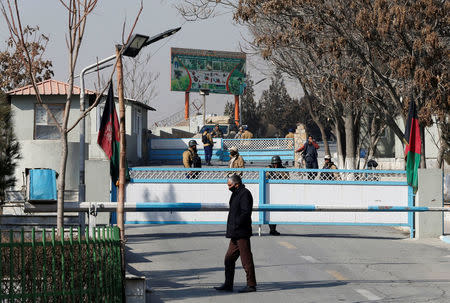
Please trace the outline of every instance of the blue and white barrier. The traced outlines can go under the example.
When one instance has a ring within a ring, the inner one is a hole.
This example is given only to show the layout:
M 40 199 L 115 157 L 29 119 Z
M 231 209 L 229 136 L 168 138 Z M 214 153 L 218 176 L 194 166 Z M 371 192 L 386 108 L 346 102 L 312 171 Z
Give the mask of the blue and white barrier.
M 311 205 L 298 205 L 280 204 L 278 205 L 263 205 L 255 206 L 251 209 L 255 212 L 450 212 L 450 207 L 410 207 L 388 206 L 346 207 L 341 207 L 330 205 L 325 206 Z M 124 212 L 147 212 L 172 211 L 189 212 L 228 211 L 229 207 L 228 203 L 215 203 L 211 204 L 193 203 L 162 203 L 146 202 L 136 203 L 128 202 L 124 204 Z M 81 203 L 70 203 L 74 205 L 65 206 L 65 211 L 72 212 L 87 212 L 94 209 L 98 212 L 112 212 L 117 210 L 117 203 L 113 202 L 83 202 Z M 34 204 L 26 203 L 24 210 L 27 213 L 50 212 L 56 211 L 56 205 Z
M 287 138 L 244 139 L 226 139 L 214 138 L 214 144 L 212 156 L 212 161 L 230 161 L 228 149 L 234 146 L 238 148 L 245 161 L 250 162 L 270 162 L 272 156 L 277 155 L 284 161 L 294 161 L 294 143 L 293 139 Z M 199 155 L 203 160 L 205 155 L 201 138 L 182 138 L 178 139 L 149 139 L 149 158 L 151 162 L 168 163 L 178 163 L 182 164 L 182 154 L 187 149 L 189 140 L 195 139 L 199 145 L 197 146 Z

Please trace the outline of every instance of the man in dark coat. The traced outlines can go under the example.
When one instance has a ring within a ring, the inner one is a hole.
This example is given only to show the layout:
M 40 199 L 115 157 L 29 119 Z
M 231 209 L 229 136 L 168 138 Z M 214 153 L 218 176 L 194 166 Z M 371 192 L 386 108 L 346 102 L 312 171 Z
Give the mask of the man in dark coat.
M 234 276 L 235 270 L 235 264 L 240 255 L 243 267 L 246 273 L 247 282 L 247 286 L 238 292 L 252 292 L 256 291 L 256 282 L 254 265 L 250 242 L 250 238 L 252 234 L 252 223 L 251 216 L 253 204 L 253 198 L 249 190 L 245 188 L 239 175 L 234 174 L 228 178 L 228 187 L 232 194 L 229 203 L 230 207 L 227 222 L 226 238 L 230 238 L 229 246 L 225 258 L 225 283 L 215 289 L 221 291 L 233 291 Z

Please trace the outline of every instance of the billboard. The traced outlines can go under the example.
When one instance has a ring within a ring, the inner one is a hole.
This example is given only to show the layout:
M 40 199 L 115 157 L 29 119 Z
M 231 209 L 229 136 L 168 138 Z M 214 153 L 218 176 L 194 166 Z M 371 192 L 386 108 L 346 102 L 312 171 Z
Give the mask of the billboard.
M 201 89 L 209 89 L 210 93 L 225 94 L 242 95 L 244 90 L 246 74 L 245 70 L 246 62 L 246 53 L 190 49 L 178 48 L 171 48 L 171 91 L 197 92 Z

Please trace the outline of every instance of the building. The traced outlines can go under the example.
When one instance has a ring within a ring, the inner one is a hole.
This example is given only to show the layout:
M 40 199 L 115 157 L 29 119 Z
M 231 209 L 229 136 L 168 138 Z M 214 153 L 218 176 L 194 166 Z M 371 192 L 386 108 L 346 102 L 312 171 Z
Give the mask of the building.
M 14 128 L 15 134 L 20 145 L 22 158 L 19 162 L 15 173 L 17 180 L 16 189 L 19 189 L 26 184 L 25 171 L 30 168 L 50 168 L 59 173 L 61 148 L 59 130 L 45 109 L 37 102 L 35 91 L 31 84 L 7 92 L 7 97 L 13 114 Z M 148 111 L 155 111 L 152 107 L 135 100 L 125 99 L 126 123 L 127 157 L 129 165 L 146 163 L 147 155 L 147 117 Z M 58 122 L 62 122 L 67 93 L 70 84 L 50 79 L 37 84 L 43 102 L 48 105 Z M 104 105 L 105 95 L 100 104 L 86 116 L 86 160 L 106 160 L 104 153 L 97 144 L 97 136 Z M 66 172 L 66 188 L 69 192 L 78 190 L 79 176 L 79 125 L 68 133 L 68 156 Z M 70 110 L 68 128 L 72 126 L 80 116 L 80 87 L 74 86 Z M 96 92 L 89 90 L 85 91 L 86 108 L 94 103 L 96 96 Z M 118 100 L 116 96 L 116 109 L 118 113 Z

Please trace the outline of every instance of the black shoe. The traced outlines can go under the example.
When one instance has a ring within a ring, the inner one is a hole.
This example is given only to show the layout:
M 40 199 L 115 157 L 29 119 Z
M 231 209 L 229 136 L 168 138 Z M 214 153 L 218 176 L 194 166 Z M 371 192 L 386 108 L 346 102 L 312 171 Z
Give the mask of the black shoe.
M 213 288 L 219 291 L 223 291 L 232 292 L 233 290 L 233 286 L 225 285 L 227 284 L 222 284 L 221 286 L 215 287 Z
M 238 291 L 240 293 L 256 292 L 256 287 L 254 286 L 247 286 L 243 288 Z
M 274 230 L 275 231 L 270 231 L 270 235 L 277 236 L 281 235 L 280 234 L 278 231 Z

